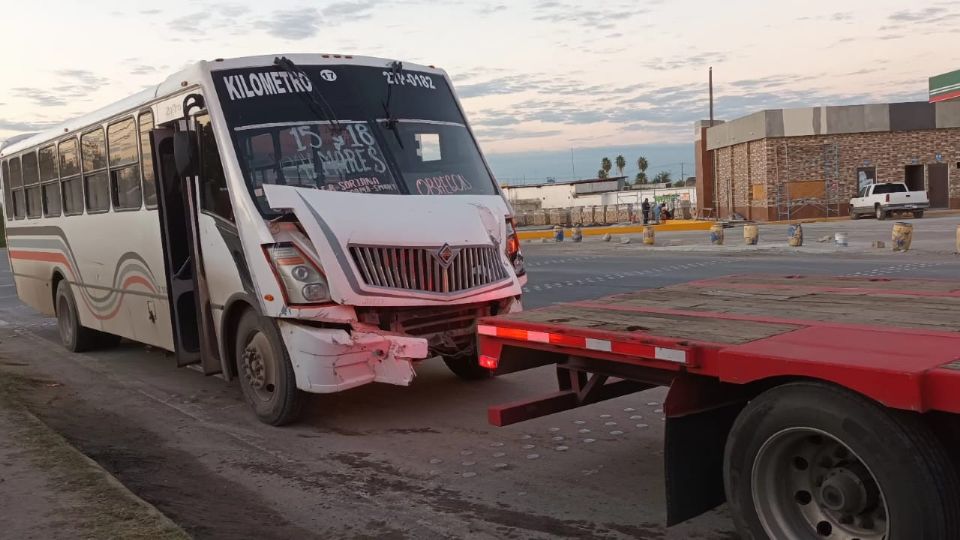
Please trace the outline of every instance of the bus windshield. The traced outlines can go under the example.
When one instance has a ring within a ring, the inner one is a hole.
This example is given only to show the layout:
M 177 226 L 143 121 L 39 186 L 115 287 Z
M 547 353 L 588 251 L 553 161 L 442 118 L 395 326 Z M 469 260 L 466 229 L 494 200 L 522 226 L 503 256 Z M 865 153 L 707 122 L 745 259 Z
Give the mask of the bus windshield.
M 303 77 L 272 67 L 214 72 L 214 79 L 248 188 L 262 213 L 274 214 L 265 201 L 262 184 L 290 185 L 327 190 L 375 194 L 442 195 L 492 195 L 498 192 L 444 77 L 413 71 L 392 72 L 388 69 L 350 65 L 302 66 Z M 311 87 L 317 89 L 328 107 L 322 107 L 310 96 Z

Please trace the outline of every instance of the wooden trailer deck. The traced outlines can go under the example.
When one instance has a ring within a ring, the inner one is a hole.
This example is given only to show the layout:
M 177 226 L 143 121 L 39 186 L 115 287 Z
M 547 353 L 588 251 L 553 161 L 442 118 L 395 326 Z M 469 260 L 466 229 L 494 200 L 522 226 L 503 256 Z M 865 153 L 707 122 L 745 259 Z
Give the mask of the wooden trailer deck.
M 960 281 L 816 276 L 731 276 L 657 289 L 636 291 L 595 300 L 568 303 L 482 320 L 479 327 L 481 351 L 487 365 L 498 364 L 502 356 L 512 356 L 510 371 L 517 369 L 517 348 L 624 363 L 661 370 L 686 372 L 718 378 L 723 382 L 746 383 L 773 377 L 806 377 L 832 381 L 869 395 L 889 406 L 903 409 L 960 412 Z

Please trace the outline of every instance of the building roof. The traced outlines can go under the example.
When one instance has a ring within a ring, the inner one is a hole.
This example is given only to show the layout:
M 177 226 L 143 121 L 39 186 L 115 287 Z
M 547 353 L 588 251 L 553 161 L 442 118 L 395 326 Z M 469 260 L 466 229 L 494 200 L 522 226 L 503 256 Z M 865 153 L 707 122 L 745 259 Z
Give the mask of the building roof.
M 583 179 L 553 182 L 546 182 L 531 184 L 510 184 L 501 186 L 506 189 L 542 187 L 564 185 L 571 185 L 595 183 L 617 181 L 626 179 L 626 176 L 615 176 L 617 177 Z
M 960 128 L 960 101 L 934 103 L 920 102 L 834 106 L 766 110 L 757 112 L 707 129 L 706 148 L 710 150 L 762 139 L 819 135 L 833 135 L 857 133 L 928 130 L 950 128 Z

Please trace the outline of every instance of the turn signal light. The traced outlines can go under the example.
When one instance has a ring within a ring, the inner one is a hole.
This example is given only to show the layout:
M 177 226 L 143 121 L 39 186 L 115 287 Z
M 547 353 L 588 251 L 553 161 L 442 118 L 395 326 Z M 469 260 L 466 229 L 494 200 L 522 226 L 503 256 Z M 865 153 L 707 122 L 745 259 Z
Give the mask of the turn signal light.
M 479 355 L 479 363 L 481 367 L 491 370 L 497 369 L 498 365 L 498 358 L 486 355 Z

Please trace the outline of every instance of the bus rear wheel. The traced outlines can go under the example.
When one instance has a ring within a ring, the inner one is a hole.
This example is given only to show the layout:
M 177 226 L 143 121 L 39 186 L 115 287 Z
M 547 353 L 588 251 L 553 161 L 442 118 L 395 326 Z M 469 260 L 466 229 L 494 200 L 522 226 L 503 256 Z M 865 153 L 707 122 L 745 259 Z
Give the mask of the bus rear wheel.
M 91 350 L 97 347 L 103 334 L 100 332 L 81 325 L 75 301 L 69 283 L 65 280 L 61 280 L 57 287 L 55 311 L 56 311 L 58 329 L 61 341 L 65 348 L 72 352 L 82 352 Z
M 773 387 L 749 403 L 736 420 L 728 438 L 724 459 L 724 477 L 727 496 L 738 529 L 744 538 L 839 539 L 931 540 L 950 537 L 960 523 L 960 503 L 956 472 L 941 443 L 917 416 L 888 410 L 855 393 L 823 383 L 805 382 Z
M 234 352 L 241 386 L 245 399 L 261 422 L 275 426 L 281 426 L 293 422 L 299 417 L 305 397 L 302 391 L 297 388 L 295 374 L 284 344 L 273 321 L 259 316 L 251 310 L 247 310 L 238 322 Z

